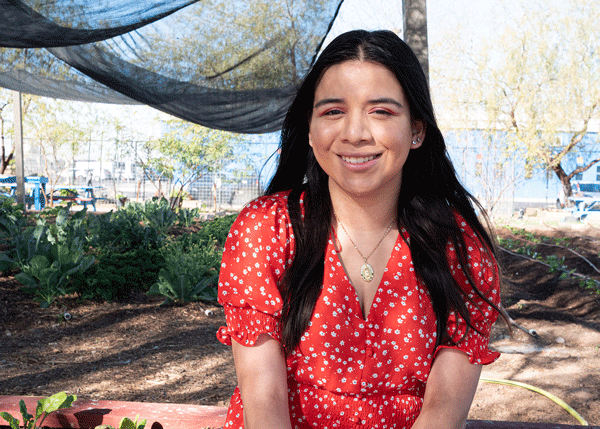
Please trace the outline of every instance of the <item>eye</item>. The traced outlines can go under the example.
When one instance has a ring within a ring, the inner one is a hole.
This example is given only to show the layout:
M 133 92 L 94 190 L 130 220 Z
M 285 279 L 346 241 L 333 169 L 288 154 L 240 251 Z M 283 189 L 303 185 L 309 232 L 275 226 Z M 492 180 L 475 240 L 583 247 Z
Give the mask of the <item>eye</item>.
M 331 108 L 321 113 L 320 116 L 332 116 L 341 114 L 345 113 L 340 109 L 336 108 Z
M 374 108 L 371 113 L 374 113 L 379 115 L 392 116 L 396 114 L 392 111 L 388 109 L 384 108 Z

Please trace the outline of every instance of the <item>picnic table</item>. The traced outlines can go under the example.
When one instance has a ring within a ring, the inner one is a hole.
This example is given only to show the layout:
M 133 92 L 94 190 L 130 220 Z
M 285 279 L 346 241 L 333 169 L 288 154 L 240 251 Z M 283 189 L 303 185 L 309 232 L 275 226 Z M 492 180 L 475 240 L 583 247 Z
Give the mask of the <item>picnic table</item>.
M 571 213 L 572 217 L 578 220 L 582 220 L 586 218 L 589 214 L 594 213 L 600 213 L 600 198 L 589 198 L 584 202 L 580 201 L 572 207 L 565 207 L 564 210 Z
M 61 186 L 55 187 L 52 195 L 51 196 L 52 200 L 57 202 L 66 201 L 74 202 L 74 203 L 82 205 L 87 208 L 88 204 L 92 206 L 94 211 L 96 211 L 96 201 L 103 198 L 94 196 L 94 190 L 102 188 L 102 186 L 74 186 Z M 54 194 L 59 191 L 59 195 Z
M 44 208 L 46 200 L 45 196 L 46 192 L 46 183 L 48 183 L 48 178 L 41 176 L 27 176 L 25 179 L 25 188 L 30 191 L 25 196 L 25 200 L 28 210 L 33 205 L 36 210 L 41 210 Z M 3 193 L 4 195 L 12 198 L 16 198 L 17 182 L 16 176 L 0 176 L 0 187 L 4 187 L 9 188 L 7 192 Z

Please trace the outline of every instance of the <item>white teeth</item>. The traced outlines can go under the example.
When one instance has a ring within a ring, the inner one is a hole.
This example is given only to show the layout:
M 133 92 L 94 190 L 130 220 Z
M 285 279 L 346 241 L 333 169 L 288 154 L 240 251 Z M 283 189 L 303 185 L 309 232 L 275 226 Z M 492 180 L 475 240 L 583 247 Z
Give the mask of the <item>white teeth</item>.
M 354 164 L 358 164 L 367 162 L 376 158 L 378 156 L 376 155 L 372 155 L 374 156 L 364 157 L 348 157 L 342 156 L 342 159 L 346 162 Z

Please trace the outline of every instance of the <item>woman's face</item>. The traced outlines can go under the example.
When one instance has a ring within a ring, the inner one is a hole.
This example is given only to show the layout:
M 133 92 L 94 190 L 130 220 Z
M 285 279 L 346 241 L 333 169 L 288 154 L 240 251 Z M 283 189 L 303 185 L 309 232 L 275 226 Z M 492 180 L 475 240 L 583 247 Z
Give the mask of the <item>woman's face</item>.
M 355 196 L 397 197 L 401 183 L 402 169 L 411 149 L 420 147 L 425 135 L 423 123 L 411 119 L 408 103 L 401 86 L 393 73 L 382 65 L 366 61 L 350 60 L 333 66 L 326 70 L 316 88 L 309 128 L 309 141 L 318 162 L 329 177 L 330 193 L 341 192 Z

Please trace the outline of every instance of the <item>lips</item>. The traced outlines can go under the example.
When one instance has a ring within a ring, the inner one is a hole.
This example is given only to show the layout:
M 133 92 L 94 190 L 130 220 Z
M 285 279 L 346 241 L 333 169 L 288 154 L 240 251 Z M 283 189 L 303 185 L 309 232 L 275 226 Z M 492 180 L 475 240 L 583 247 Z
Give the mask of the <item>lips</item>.
M 380 155 L 374 155 L 370 156 L 360 157 L 355 157 L 341 156 L 342 160 L 349 163 L 354 164 L 360 164 L 368 162 L 373 160 L 379 156 Z

